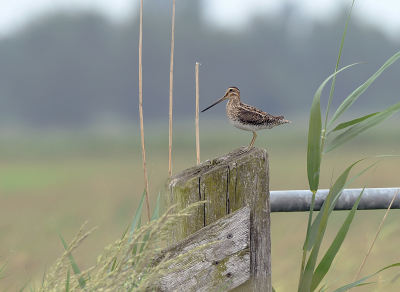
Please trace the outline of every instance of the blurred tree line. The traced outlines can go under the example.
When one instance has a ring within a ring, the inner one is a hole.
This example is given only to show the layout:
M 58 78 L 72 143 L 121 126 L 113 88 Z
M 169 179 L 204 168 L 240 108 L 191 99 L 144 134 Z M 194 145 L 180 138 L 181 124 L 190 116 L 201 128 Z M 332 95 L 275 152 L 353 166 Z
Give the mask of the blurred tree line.
M 68 14 L 52 15 L 36 20 L 14 35 L 0 40 L 0 126 L 26 125 L 37 127 L 57 126 L 72 127 L 117 121 L 138 122 L 138 55 L 139 21 L 137 13 L 123 23 L 113 23 L 100 15 L 92 13 Z M 300 16 L 295 6 L 286 6 L 279 14 L 272 16 L 256 15 L 249 24 L 238 31 L 213 27 L 202 14 L 202 1 L 187 0 L 177 2 L 175 34 L 174 101 L 174 115 L 178 118 L 194 117 L 195 83 L 195 62 L 200 62 L 200 107 L 204 108 L 221 97 L 229 86 L 240 87 L 243 102 L 256 106 L 272 114 L 289 116 L 294 114 L 307 116 L 314 93 L 323 80 L 333 72 L 349 7 L 344 8 L 341 14 L 333 21 L 313 22 Z M 167 121 L 168 112 L 170 51 L 172 1 L 150 1 L 145 1 L 143 37 L 143 88 L 145 124 L 157 120 Z M 399 50 L 400 37 L 396 40 L 386 38 L 382 32 L 352 17 L 349 27 L 340 67 L 357 62 L 366 62 L 370 65 L 358 65 L 347 70 L 338 76 L 333 105 L 337 105 L 368 78 L 388 59 Z M 354 110 L 367 113 L 381 109 L 399 101 L 399 89 L 400 64 L 394 63 L 353 106 Z M 224 105 L 208 113 L 206 118 L 224 114 Z

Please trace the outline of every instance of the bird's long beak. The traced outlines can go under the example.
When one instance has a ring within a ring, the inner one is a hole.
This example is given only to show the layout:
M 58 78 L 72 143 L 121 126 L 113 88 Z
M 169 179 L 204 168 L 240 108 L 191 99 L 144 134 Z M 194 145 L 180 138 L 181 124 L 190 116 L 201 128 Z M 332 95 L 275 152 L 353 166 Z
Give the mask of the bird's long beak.
M 203 112 L 209 109 L 217 104 L 221 102 L 225 99 L 226 99 L 226 95 L 224 96 L 220 99 L 205 109 L 201 111 Z

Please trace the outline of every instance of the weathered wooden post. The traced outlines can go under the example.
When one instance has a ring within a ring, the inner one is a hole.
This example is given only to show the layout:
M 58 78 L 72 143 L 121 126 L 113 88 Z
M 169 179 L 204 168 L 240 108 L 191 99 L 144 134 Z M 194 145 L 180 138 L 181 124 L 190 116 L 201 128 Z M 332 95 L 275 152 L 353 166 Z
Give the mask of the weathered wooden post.
M 209 279 L 219 283 L 213 283 L 208 287 L 224 287 L 223 291 L 256 291 L 271 292 L 271 259 L 270 226 L 269 181 L 269 172 L 268 153 L 263 149 L 254 148 L 244 154 L 244 148 L 240 148 L 220 157 L 206 161 L 192 168 L 186 170 L 170 178 L 166 184 L 166 207 L 177 204 L 176 212 L 181 210 L 193 203 L 204 200 L 208 202 L 197 209 L 194 215 L 185 219 L 182 225 L 176 229 L 171 237 L 170 245 L 180 242 L 196 231 L 196 236 L 192 235 L 189 240 L 199 236 L 201 229 L 207 230 L 222 225 L 225 216 L 229 219 L 234 211 L 244 208 L 250 210 L 249 227 L 249 236 L 245 237 L 248 242 L 241 251 L 236 251 L 236 255 L 224 254 L 226 258 L 235 257 L 240 253 L 245 260 L 247 250 L 248 268 L 235 269 L 235 264 L 221 266 L 220 262 L 228 260 L 218 258 L 219 254 L 215 254 L 216 259 L 209 259 L 208 264 L 203 264 L 209 273 L 217 271 L 220 276 Z M 230 233 L 226 234 L 218 229 L 215 239 L 222 240 L 232 240 L 231 246 L 235 245 L 234 241 L 238 234 L 244 234 L 242 231 L 234 228 Z M 204 288 L 204 283 L 197 283 L 195 274 L 192 287 L 177 291 L 213 291 L 212 288 Z M 247 225 L 242 224 L 240 228 Z

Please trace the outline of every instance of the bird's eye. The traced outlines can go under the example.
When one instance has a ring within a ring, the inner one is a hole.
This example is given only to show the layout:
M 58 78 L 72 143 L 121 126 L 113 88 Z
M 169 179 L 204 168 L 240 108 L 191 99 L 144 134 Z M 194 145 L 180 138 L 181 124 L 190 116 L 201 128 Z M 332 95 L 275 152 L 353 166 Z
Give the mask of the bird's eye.
M 228 90 L 231 92 L 234 90 L 232 89 Z

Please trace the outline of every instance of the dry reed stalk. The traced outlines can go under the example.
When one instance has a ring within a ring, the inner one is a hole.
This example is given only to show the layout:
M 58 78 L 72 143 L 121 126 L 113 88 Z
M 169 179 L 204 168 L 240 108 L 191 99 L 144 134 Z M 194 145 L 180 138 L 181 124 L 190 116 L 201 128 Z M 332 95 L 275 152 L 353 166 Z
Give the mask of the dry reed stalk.
M 377 238 L 379 234 L 383 224 L 390 209 L 399 191 L 399 189 L 398 189 L 391 202 L 386 212 L 380 225 L 373 241 L 358 271 L 356 275 L 353 280 L 353 282 L 355 282 L 361 271 L 366 261 L 367 257 L 368 257 Z
M 174 47 L 174 34 L 175 12 L 175 0 L 173 0 L 173 4 L 172 25 L 172 30 L 171 45 L 171 49 L 170 70 L 170 90 L 169 95 L 170 99 L 169 106 L 169 176 L 173 175 L 172 174 L 172 161 L 171 163 L 172 157 L 172 120 L 173 98 L 173 69 Z
M 146 199 L 148 218 L 149 222 L 151 220 L 150 213 L 149 197 L 148 186 L 147 173 L 146 160 L 145 151 L 144 128 L 143 121 L 142 98 L 142 38 L 143 16 L 143 0 L 141 0 L 140 15 L 140 25 L 139 48 L 139 103 L 140 121 L 142 149 L 142 155 L 144 175 L 145 185 Z
M 197 160 L 197 164 L 200 164 L 200 153 L 199 134 L 199 67 L 200 63 L 198 62 L 196 62 L 195 73 L 196 71 L 196 116 L 195 120 L 196 124 L 196 146 Z

